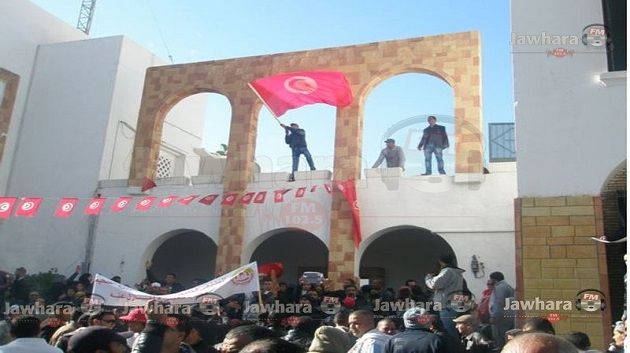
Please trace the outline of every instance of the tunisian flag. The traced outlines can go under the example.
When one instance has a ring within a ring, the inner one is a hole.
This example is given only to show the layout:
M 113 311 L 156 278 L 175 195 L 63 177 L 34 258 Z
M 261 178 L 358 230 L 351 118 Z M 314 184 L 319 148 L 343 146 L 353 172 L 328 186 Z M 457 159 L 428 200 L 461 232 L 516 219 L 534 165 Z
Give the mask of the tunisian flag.
M 358 205 L 356 189 L 355 184 L 355 180 L 350 179 L 350 180 L 341 181 L 337 181 L 336 185 L 339 191 L 341 191 L 344 197 L 350 206 L 352 211 L 353 227 L 353 236 L 355 247 L 359 248 L 358 247 L 362 239 L 361 233 L 360 220 L 360 211 Z
M 340 72 L 308 71 L 287 73 L 266 77 L 250 82 L 249 85 L 263 102 L 276 117 L 283 115 L 287 110 L 294 109 L 308 104 L 323 103 L 339 107 L 344 107 L 351 104 L 353 99 L 350 86 L 344 74 Z
M 56 210 L 55 211 L 54 216 L 60 218 L 66 218 L 70 217 L 75 208 L 76 205 L 78 204 L 79 200 L 78 198 L 62 198 L 59 202 Z

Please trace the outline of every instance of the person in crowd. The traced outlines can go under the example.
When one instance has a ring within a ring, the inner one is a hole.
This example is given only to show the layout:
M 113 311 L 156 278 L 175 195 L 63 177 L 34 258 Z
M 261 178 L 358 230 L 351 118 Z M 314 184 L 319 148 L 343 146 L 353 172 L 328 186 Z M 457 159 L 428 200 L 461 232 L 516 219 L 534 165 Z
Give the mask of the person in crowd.
M 287 334 L 286 323 L 287 315 L 273 311 L 268 314 L 267 320 L 267 328 L 274 332 L 277 337 L 282 337 Z
M 41 321 L 37 318 L 33 316 L 23 316 L 12 320 L 10 334 L 14 339 L 8 344 L 0 346 L 0 353 L 63 353 L 60 349 L 54 347 L 47 344 L 46 340 L 39 337 L 40 331 L 40 325 Z
M 342 330 L 347 333 L 350 333 L 349 326 L 349 312 L 345 310 L 341 310 L 335 314 L 333 318 L 333 321 L 334 327 Z
M 577 349 L 568 341 L 560 337 L 555 336 L 551 334 L 539 332 L 522 334 L 509 341 L 503 348 L 501 352 L 504 353 L 578 353 Z
M 73 331 L 74 331 L 80 327 L 78 322 L 79 318 L 83 315 L 83 311 L 75 309 L 73 313 L 70 321 L 66 323 L 54 332 L 54 333 L 50 339 L 49 342 L 51 345 L 56 346 L 60 338 L 64 335 Z
M 538 317 L 531 317 L 526 319 L 522 326 L 522 333 L 540 332 L 555 335 L 555 330 L 553 326 L 550 321 L 544 318 Z
M 24 267 L 20 267 L 15 270 L 14 277 L 11 282 L 9 289 L 10 303 L 20 305 L 26 305 L 29 301 L 30 286 L 27 281 L 27 271 Z
M 367 310 L 358 310 L 351 313 L 349 317 L 349 324 L 350 332 L 358 339 L 348 353 L 384 353 L 387 342 L 391 336 L 382 333 L 375 328 L 374 315 L 373 311 Z
M 322 326 L 315 331 L 313 340 L 307 352 L 322 353 L 346 353 L 352 347 L 354 343 L 349 334 L 337 328 L 326 326 Z
M 162 283 L 156 278 L 151 269 L 152 265 L 152 261 L 146 261 L 145 263 L 146 275 L 150 282 L 156 282 L 161 283 L 162 286 L 167 288 L 168 294 L 176 293 L 180 292 L 184 290 L 184 286 L 177 281 L 177 276 L 173 273 L 168 273 L 165 277 L 164 281 Z
M 477 320 L 471 315 L 463 315 L 453 320 L 456 324 L 456 328 L 460 335 L 461 341 L 467 352 L 474 353 L 490 353 L 492 349 L 491 345 L 487 338 L 477 331 L 479 325 Z
M 371 168 L 378 168 L 382 163 L 385 159 L 387 168 L 393 168 L 400 167 L 404 170 L 405 160 L 405 156 L 404 152 L 402 148 L 396 145 L 395 139 L 388 138 L 390 139 L 385 140 L 386 146 L 385 148 L 381 150 L 380 154 L 377 160 Z
M 122 281 L 122 280 L 121 276 L 114 276 L 110 279 L 113 281 L 120 284 Z
M 616 353 L 624 353 L 624 342 L 626 338 L 626 326 L 624 322 L 618 321 L 615 326 L 613 330 L 613 341 L 608 348 L 607 352 Z
M 575 331 L 571 331 L 565 335 L 565 339 L 571 343 L 577 348 L 579 353 L 603 353 L 600 351 L 591 349 L 591 343 L 589 338 L 587 334 L 582 332 Z
M 258 340 L 276 338 L 273 332 L 263 327 L 255 325 L 242 325 L 244 326 L 239 326 L 232 329 L 227 333 L 221 345 L 220 353 L 238 353 L 247 345 L 252 342 Z
M 431 314 L 431 323 L 429 328 L 430 332 L 436 334 L 441 339 L 445 346 L 445 351 L 451 353 L 465 353 L 465 349 L 461 342 L 461 340 L 448 334 L 445 329 L 442 322 L 437 314 Z
M 414 301 L 419 302 L 425 303 L 429 301 L 430 301 L 431 295 L 425 290 L 421 287 L 418 285 L 416 281 L 412 279 L 409 279 L 405 281 L 405 286 L 409 288 L 411 291 L 411 297 Z
M 12 277 L 10 273 L 0 270 L 0 303 L 4 303 L 6 295 L 11 283 L 11 279 Z
M 282 124 L 279 125 L 285 129 L 285 142 L 288 144 L 292 151 L 292 172 L 289 177 L 289 181 L 295 181 L 294 173 L 298 170 L 300 155 L 304 154 L 311 171 L 316 169 L 311 155 L 308 149 L 305 137 L 305 130 L 300 128 L 298 124 L 292 122 L 289 126 Z
M 386 318 L 381 320 L 377 323 L 377 327 L 378 331 L 391 336 L 396 334 L 397 332 L 397 327 L 395 323 L 392 319 Z
M 514 319 L 515 315 L 512 310 L 504 310 L 506 299 L 514 299 L 514 289 L 505 281 L 504 276 L 501 272 L 494 272 L 489 275 L 489 278 L 494 288 L 491 295 L 489 303 L 489 311 L 492 324 L 492 336 L 496 347 L 501 348 L 505 343 L 505 332 L 514 328 Z
M 393 336 L 388 342 L 385 349 L 385 353 L 451 353 L 446 351 L 446 346 L 442 339 L 437 335 L 432 333 L 430 330 L 432 318 L 428 311 L 423 308 L 415 307 L 406 311 L 403 317 L 405 327 L 405 331 Z
M 186 336 L 185 341 L 196 353 L 217 353 L 217 350 L 212 346 L 216 343 L 214 342 L 215 336 L 210 332 L 211 328 L 209 324 L 202 320 L 197 319 L 193 319 L 189 321 L 190 327 L 190 333 Z
M 73 303 L 65 302 L 58 302 L 52 305 L 55 314 L 49 317 L 44 320 L 41 325 L 41 330 L 40 337 L 45 339 L 48 343 L 51 341 L 53 336 L 59 328 L 71 322 L 75 309 Z
M 93 282 L 93 278 L 92 274 L 88 273 L 84 273 L 79 276 L 79 277 L 77 285 L 77 291 L 81 291 L 85 292 L 90 293 L 92 292 Z
M 137 308 L 131 310 L 127 315 L 119 317 L 119 320 L 127 324 L 128 329 L 132 334 L 126 341 L 128 347 L 133 347 L 136 340 L 140 334 L 144 329 L 146 325 L 147 320 L 146 315 L 143 308 Z
M 358 293 L 357 287 L 353 284 L 352 284 L 345 287 L 345 292 L 341 300 L 341 304 L 345 309 L 350 310 L 366 309 L 370 306 L 369 303 L 361 293 Z
M 489 310 L 491 296 L 494 290 L 494 282 L 492 279 L 488 279 L 486 283 L 486 288 L 482 291 L 481 298 L 479 304 L 477 308 L 477 312 L 479 320 L 482 325 L 490 324 L 490 308 Z
M 99 311 L 89 314 L 87 318 L 88 327 L 102 327 L 110 329 L 113 329 L 116 321 L 116 318 L 113 312 L 102 310 L 104 311 Z M 74 335 L 86 329 L 87 327 L 81 326 L 75 330 L 63 335 L 59 338 L 57 342 L 56 347 L 61 348 L 64 352 L 68 352 L 69 346 L 69 342 Z M 82 321 L 80 317 L 79 322 Z
M 421 175 L 432 175 L 432 154 L 435 154 L 436 160 L 437 160 L 438 170 L 440 174 L 446 174 L 444 168 L 444 163 L 442 155 L 443 150 L 449 148 L 449 142 L 445 127 L 437 124 L 437 118 L 434 116 L 430 116 L 426 119 L 430 126 L 424 129 L 422 138 L 418 146 L 418 150 L 423 150 L 425 158 L 425 173 Z
M 433 290 L 433 302 L 440 303 L 442 310 L 439 311 L 439 316 L 448 334 L 454 337 L 459 337 L 453 321 L 456 317 L 456 313 L 448 304 L 449 298 L 449 294 L 458 291 L 462 291 L 464 286 L 464 282 L 462 274 L 464 270 L 456 268 L 454 256 L 450 254 L 444 254 L 440 256 L 438 263 L 440 271 L 436 274 L 427 274 L 425 277 L 425 283 L 429 289 Z
M 122 336 L 118 335 L 114 330 L 104 327 L 95 326 L 77 332 L 70 340 L 68 344 L 68 353 L 124 353 L 128 351 L 125 340 Z
M 21 306 L 17 305 L 10 306 L 8 311 L 4 313 L 4 318 L 4 319 L 0 321 L 0 346 L 8 344 L 13 338 L 11 335 L 11 322 L 20 316 L 20 307 Z M 3 315 L 3 314 L 0 309 L 0 315 Z
M 505 337 L 505 341 L 507 342 L 513 339 L 517 336 L 522 333 L 522 330 L 517 328 L 515 329 L 514 329 L 506 331 Z
M 67 287 L 65 291 L 58 297 L 58 301 L 70 302 L 74 302 L 75 301 L 76 289 L 72 286 L 68 287 Z
M 245 346 L 239 353 L 302 353 L 304 352 L 301 347 L 297 345 L 278 338 L 268 338 L 254 341 Z
M 314 334 L 319 325 L 319 323 L 308 316 L 301 316 L 297 318 L 295 327 L 288 332 L 284 339 L 289 342 L 293 343 L 301 347 L 305 350 L 307 350 L 311 344 L 313 339 Z

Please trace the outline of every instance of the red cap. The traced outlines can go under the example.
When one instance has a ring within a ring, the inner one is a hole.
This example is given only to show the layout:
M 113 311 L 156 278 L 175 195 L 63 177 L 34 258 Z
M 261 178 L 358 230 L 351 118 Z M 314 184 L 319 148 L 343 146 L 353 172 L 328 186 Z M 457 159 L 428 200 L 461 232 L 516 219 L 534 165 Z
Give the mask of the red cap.
M 128 314 L 119 318 L 120 320 L 130 322 L 137 322 L 146 323 L 147 319 L 144 309 L 140 308 L 136 308 L 136 309 L 131 310 Z

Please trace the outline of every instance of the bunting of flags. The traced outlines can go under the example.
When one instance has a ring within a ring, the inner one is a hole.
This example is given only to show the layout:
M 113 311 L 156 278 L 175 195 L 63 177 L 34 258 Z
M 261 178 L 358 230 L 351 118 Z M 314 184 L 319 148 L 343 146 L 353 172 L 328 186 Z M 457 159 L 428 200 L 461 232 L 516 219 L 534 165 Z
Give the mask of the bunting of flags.
M 121 196 L 110 199 L 98 196 L 89 199 L 81 212 L 86 215 L 96 216 L 100 214 L 106 209 L 106 203 L 110 202 L 109 211 L 114 214 L 121 213 L 128 208 L 132 208 L 137 212 L 145 212 L 153 208 L 165 209 L 179 205 L 179 207 L 188 206 L 194 201 L 203 205 L 210 206 L 219 200 L 221 205 L 226 206 L 261 204 L 266 203 L 268 193 L 273 192 L 273 203 L 284 203 L 286 195 L 293 191 L 294 198 L 303 198 L 307 192 L 307 187 L 299 187 L 294 189 L 290 188 L 284 188 L 275 190 L 255 191 L 249 191 L 242 194 L 230 192 L 221 194 L 214 194 L 202 195 L 194 194 L 183 196 L 174 195 L 162 196 L 143 196 L 134 200 L 133 196 Z M 29 218 L 37 215 L 44 198 L 40 197 L 0 197 L 0 220 L 15 217 L 24 217 Z M 52 216 L 59 218 L 69 218 L 75 213 L 81 199 L 74 197 L 61 197 Z M 333 183 L 323 184 L 323 189 L 330 194 L 333 189 Z M 309 187 L 311 194 L 317 190 L 317 185 Z

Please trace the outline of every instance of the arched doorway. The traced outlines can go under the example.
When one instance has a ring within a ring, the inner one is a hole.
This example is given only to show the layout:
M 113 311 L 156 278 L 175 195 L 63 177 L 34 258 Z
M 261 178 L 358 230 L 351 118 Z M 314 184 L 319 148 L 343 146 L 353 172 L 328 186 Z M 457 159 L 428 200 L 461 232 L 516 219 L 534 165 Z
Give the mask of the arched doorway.
M 194 279 L 198 278 L 202 279 L 209 280 L 213 277 L 215 266 L 217 250 L 217 246 L 212 239 L 201 232 L 192 230 L 182 230 L 171 235 L 157 247 L 152 256 L 152 270 L 155 276 L 160 279 L 164 278 L 167 273 L 175 273 L 180 283 L 187 287 L 191 287 Z
M 279 280 L 284 281 L 290 284 L 295 284 L 299 276 L 306 271 L 310 271 L 321 272 L 327 275 L 328 257 L 328 250 L 325 244 L 316 236 L 306 231 L 298 229 L 286 229 L 275 233 L 267 237 L 256 247 L 251 256 L 251 261 L 256 261 L 260 264 L 275 262 L 280 262 L 284 264 L 284 273 Z
M 608 240 L 614 241 L 627 236 L 626 183 L 626 167 L 625 163 L 614 171 L 613 171 L 603 188 L 601 194 L 604 225 L 604 232 Z M 626 247 L 627 243 L 608 244 L 605 246 L 608 271 L 608 281 L 610 297 L 609 300 L 613 320 L 620 318 L 623 312 L 624 298 L 623 294 L 625 291 L 623 278 L 626 268 L 623 258 L 627 251 Z
M 403 285 L 407 279 L 415 279 L 419 285 L 424 287 L 424 278 L 426 274 L 435 270 L 440 254 L 450 254 L 455 257 L 453 249 L 441 236 L 426 229 L 412 226 L 403 226 L 384 230 L 372 236 L 373 240 L 365 247 L 361 255 L 359 274 L 361 278 L 383 278 L 386 286 L 395 289 Z

